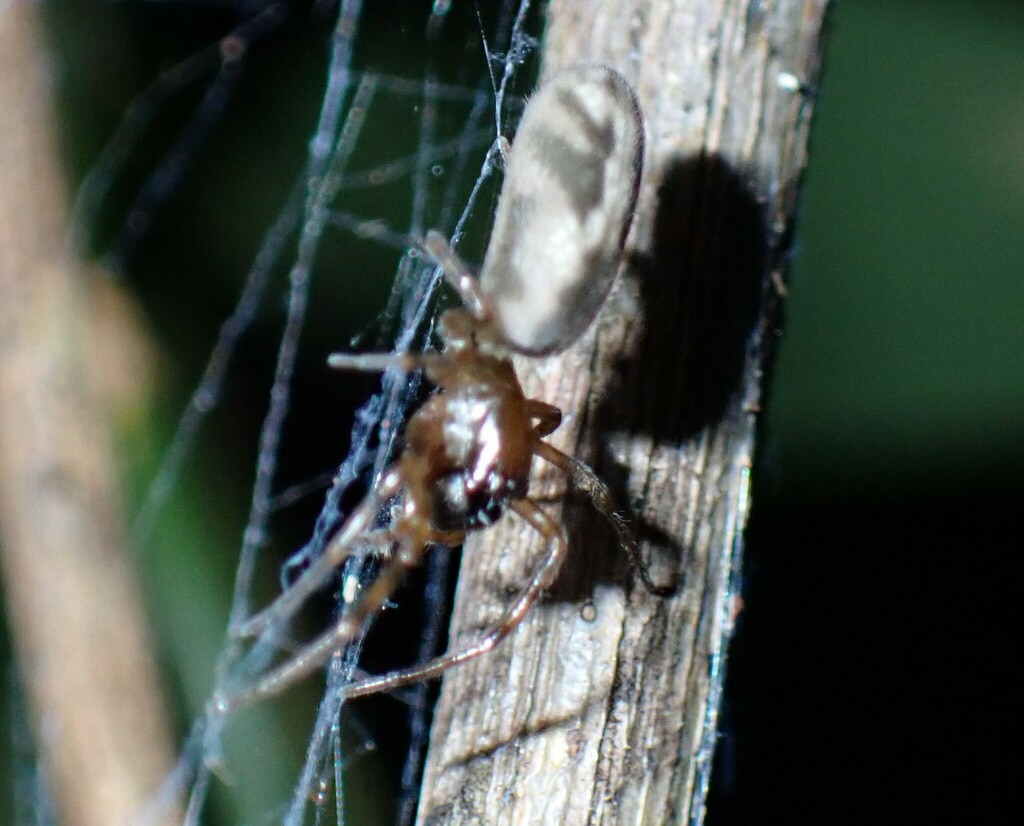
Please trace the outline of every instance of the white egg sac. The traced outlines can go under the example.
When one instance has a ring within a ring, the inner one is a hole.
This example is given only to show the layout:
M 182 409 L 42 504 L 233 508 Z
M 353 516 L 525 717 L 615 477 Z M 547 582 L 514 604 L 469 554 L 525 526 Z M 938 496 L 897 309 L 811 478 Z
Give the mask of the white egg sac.
M 606 298 L 618 270 L 636 201 L 643 158 L 643 119 L 635 96 L 628 82 L 614 69 L 601 65 L 575 65 L 556 74 L 529 100 L 511 150 L 492 235 L 479 280 L 508 344 L 521 353 L 541 355 L 565 349 L 585 331 Z

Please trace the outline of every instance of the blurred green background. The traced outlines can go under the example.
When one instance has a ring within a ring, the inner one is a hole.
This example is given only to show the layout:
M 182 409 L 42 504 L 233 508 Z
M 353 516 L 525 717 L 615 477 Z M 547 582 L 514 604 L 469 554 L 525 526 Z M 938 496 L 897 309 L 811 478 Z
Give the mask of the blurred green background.
M 778 354 L 770 380 L 754 489 L 743 612 L 732 656 L 709 817 L 711 823 L 884 821 L 997 822 L 1020 807 L 1024 567 L 1016 534 L 1024 455 L 1024 5 L 1016 0 L 976 0 L 968 4 L 897 0 L 839 0 L 834 4 L 815 119 Z M 330 16 L 300 17 L 255 46 L 225 114 L 152 229 L 126 257 L 122 281 L 137 298 L 154 346 L 155 400 L 123 421 L 128 501 L 137 503 L 260 241 L 299 170 L 322 87 Z M 284 290 L 279 281 L 238 356 L 221 409 L 211 421 L 143 556 L 155 627 L 182 731 L 208 695 L 252 480 L 253 450 L 264 408 Z M 133 97 L 160 72 L 225 33 L 234 18 L 226 8 L 66 1 L 49 7 L 69 175 L 80 181 Z M 295 483 L 331 469 L 346 453 L 352 411 L 373 383 L 342 382 L 323 368 L 322 356 L 370 328 L 386 300 L 397 254 L 373 243 L 326 243 L 320 259 L 312 313 L 295 382 L 295 418 L 313 439 L 286 432 L 282 480 Z M 235 734 L 240 752 L 258 736 L 261 761 L 250 777 L 213 801 L 218 823 L 259 822 L 286 799 L 308 728 L 308 708 L 275 703 Z M 390 742 L 395 704 L 368 702 L 352 744 L 374 737 L 379 749 L 352 762 L 350 823 L 390 823 L 403 744 Z M 413 79 L 422 73 L 425 11 L 407 2 L 366 3 L 356 62 Z M 98 217 L 96 252 L 116 246 L 128 204 L 199 97 L 194 89 L 164 105 Z M 412 151 L 418 119 L 413 99 L 380 102 L 378 135 L 356 164 L 367 166 Z M 19 730 L 17 698 L 3 707 L 0 812 L 14 786 L 31 780 L 31 748 L 6 733 Z M 476 11 L 468 4 L 456 14 L 460 46 L 437 63 L 446 79 L 474 86 L 458 67 L 483 61 L 472 53 Z M 276 520 L 272 551 L 280 557 L 301 544 L 320 502 L 314 495 Z M 404 227 L 409 190 L 352 207 Z M 466 114 L 456 106 L 441 113 L 442 129 L 457 130 Z M 326 273 L 361 273 L 348 281 Z
M 1021 455 L 1024 402 L 1024 287 L 1021 240 L 1024 218 L 1024 4 L 1011 2 L 934 3 L 839 1 L 834 6 L 813 135 L 782 348 L 773 383 L 769 421 L 772 444 L 786 473 L 840 485 L 909 484 L 1005 469 L 1010 454 Z

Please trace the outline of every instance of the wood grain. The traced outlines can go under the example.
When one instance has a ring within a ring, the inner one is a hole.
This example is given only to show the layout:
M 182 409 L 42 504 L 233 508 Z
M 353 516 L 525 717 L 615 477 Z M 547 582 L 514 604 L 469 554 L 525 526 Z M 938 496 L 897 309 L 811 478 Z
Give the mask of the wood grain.
M 656 824 L 700 822 L 709 778 L 725 655 L 734 618 L 757 419 L 807 140 L 826 0 L 780 0 L 776 3 L 702 0 L 555 0 L 550 6 L 543 48 L 543 75 L 575 62 L 608 62 L 633 83 L 646 118 L 647 154 L 639 204 L 630 242 L 632 257 L 597 322 L 578 344 L 559 357 L 518 362 L 528 394 L 560 406 L 569 416 L 551 442 L 594 465 L 628 507 L 657 580 L 678 583 L 674 597 L 653 597 L 638 584 L 600 518 L 570 497 L 562 514 L 571 538 L 570 560 L 548 597 L 497 651 L 445 676 L 435 716 L 418 818 L 420 824 Z M 543 552 L 534 534 L 508 517 L 495 528 L 472 538 L 464 549 L 450 645 L 465 644 L 496 618 Z M 565 485 L 545 470 L 539 488 L 550 493 Z

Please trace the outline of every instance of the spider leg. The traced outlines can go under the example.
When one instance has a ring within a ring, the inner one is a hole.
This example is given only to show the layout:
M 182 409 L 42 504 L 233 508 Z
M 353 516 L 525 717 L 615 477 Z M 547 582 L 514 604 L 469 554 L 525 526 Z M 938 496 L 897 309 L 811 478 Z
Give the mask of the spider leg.
M 529 399 L 526 403 L 527 414 L 538 422 L 534 425 L 534 431 L 537 437 L 541 438 L 548 435 L 558 428 L 562 420 L 562 411 L 557 407 L 536 399 Z
M 534 502 L 528 498 L 511 502 L 510 507 L 532 527 L 546 539 L 550 548 L 542 563 L 535 571 L 529 583 L 501 618 L 480 640 L 461 650 L 445 654 L 419 665 L 356 681 L 342 689 L 343 697 L 348 699 L 388 690 L 438 677 L 445 671 L 491 651 L 518 626 L 544 590 L 552 584 L 565 558 L 567 542 L 563 529 Z
M 431 230 L 427 234 L 422 244 L 423 248 L 441 268 L 447 281 L 457 293 L 474 318 L 480 321 L 486 320 L 489 316 L 488 301 L 480 287 L 478 280 L 473 276 L 470 269 L 451 248 L 446 238 L 439 232 Z
M 675 586 L 658 585 L 651 579 L 649 569 L 640 552 L 636 539 L 623 516 L 615 510 L 614 500 L 608 487 L 594 472 L 590 467 L 543 441 L 538 441 L 534 451 L 537 455 L 562 470 L 566 475 L 571 486 L 588 496 L 595 509 L 604 516 L 614 530 L 621 546 L 625 550 L 643 585 L 650 593 L 660 596 L 669 596 L 675 592 Z
M 251 685 L 235 694 L 219 698 L 215 705 L 219 713 L 226 713 L 255 701 L 278 694 L 319 668 L 336 652 L 357 636 L 371 615 L 379 611 L 389 600 L 406 570 L 419 565 L 427 543 L 457 544 L 465 538 L 462 531 L 413 530 L 403 533 L 401 527 L 394 530 L 379 532 L 399 539 L 403 544 L 348 612 L 344 612 L 333 627 L 316 638 L 294 656 L 268 672 Z
M 241 706 L 278 694 L 318 669 L 337 651 L 357 636 L 370 616 L 379 611 L 386 603 L 397 586 L 406 569 L 418 565 L 424 546 L 411 543 L 406 538 L 406 543 L 382 570 L 349 611 L 345 611 L 333 626 L 302 648 L 291 658 L 269 671 L 249 686 L 234 694 L 218 699 L 216 705 L 219 713 L 227 713 Z
M 409 372 L 421 368 L 427 368 L 437 360 L 437 354 L 431 353 L 371 353 L 363 354 L 341 353 L 333 353 L 327 358 L 328 365 L 333 368 L 371 372 L 382 372 L 393 367 L 405 372 Z
M 254 615 L 231 632 L 236 638 L 257 636 L 274 624 L 282 623 L 296 613 L 309 597 L 327 581 L 346 558 L 356 552 L 360 543 L 384 544 L 393 537 L 387 532 L 373 532 L 372 527 L 381 509 L 402 487 L 402 476 L 397 468 L 390 468 L 376 487 L 353 512 L 343 526 L 332 538 L 321 555 L 280 595 L 265 609 Z

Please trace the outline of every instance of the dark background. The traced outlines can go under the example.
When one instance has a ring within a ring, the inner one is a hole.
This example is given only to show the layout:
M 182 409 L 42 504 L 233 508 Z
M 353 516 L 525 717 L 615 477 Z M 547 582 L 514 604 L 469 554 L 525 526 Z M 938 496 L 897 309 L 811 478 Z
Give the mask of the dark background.
M 747 544 L 745 605 L 732 651 L 709 823 L 1017 823 L 1021 812 L 1024 726 L 1024 566 L 1018 529 L 1024 478 L 1024 248 L 1024 4 L 1014 3 L 839 2 L 833 9 L 777 362 L 771 376 Z
M 838 0 L 833 10 L 805 183 L 777 360 L 770 375 L 747 546 L 743 611 L 732 651 L 709 817 L 713 825 L 770 822 L 1010 822 L 1022 809 L 1024 567 L 1018 535 L 1024 453 L 1024 5 L 1014 0 L 976 0 L 968 4 L 898 0 Z M 118 285 L 134 297 L 151 345 L 148 394 L 119 422 L 128 502 L 137 504 L 259 243 L 298 173 L 319 104 L 332 10 L 319 17 L 304 11 L 254 46 L 225 110 L 148 233 L 124 235 L 125 211 L 200 98 L 197 89 L 166 102 L 96 216 L 94 253 L 119 255 Z M 253 450 L 264 411 L 284 288 L 279 280 L 239 353 L 222 407 L 205 432 L 143 555 L 154 625 L 182 731 L 208 696 L 252 480 Z M 77 0 L 48 8 L 69 178 L 80 181 L 134 96 L 160 72 L 227 32 L 237 15 L 223 7 L 105 4 Z M 377 244 L 334 245 L 329 235 L 319 262 L 314 301 L 294 389 L 295 427 L 285 433 L 283 485 L 329 471 L 345 455 L 353 408 L 373 386 L 325 371 L 322 357 L 360 333 L 373 338 L 397 254 Z M 236 737 L 260 737 L 259 760 L 245 760 L 246 777 L 214 801 L 222 823 L 259 822 L 287 796 L 308 727 L 308 711 L 281 702 Z M 354 751 L 371 737 L 378 750 L 353 760 L 348 792 L 351 823 L 389 823 L 403 748 L 389 723 L 404 717 L 388 700 L 365 706 L 350 737 Z M 366 3 L 356 62 L 415 79 L 422 71 L 425 13 L 409 3 Z M 411 152 L 418 119 L 411 100 L 381 100 L 362 166 Z M 451 80 L 473 85 L 483 57 L 473 47 L 475 10 L 453 12 L 457 46 L 434 59 Z M 321 500 L 313 495 L 276 519 L 272 550 L 282 557 L 303 542 Z M 0 729 L 0 778 L 8 791 L 31 775 L 31 747 Z M 408 190 L 356 204 L 353 209 L 404 227 Z M 2 717 L 15 736 L 23 727 L 16 690 Z M 456 130 L 465 111 L 441 113 Z

